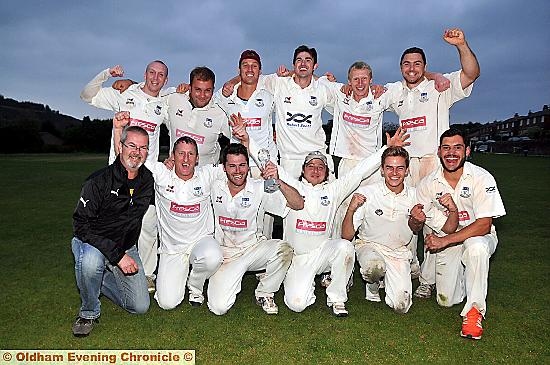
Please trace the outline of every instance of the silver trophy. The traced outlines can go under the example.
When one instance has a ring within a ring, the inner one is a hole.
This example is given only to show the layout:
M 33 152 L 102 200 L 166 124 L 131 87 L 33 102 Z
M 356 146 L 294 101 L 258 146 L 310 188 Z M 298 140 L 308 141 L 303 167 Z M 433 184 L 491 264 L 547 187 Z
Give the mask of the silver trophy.
M 263 171 L 270 160 L 270 154 L 269 150 L 265 149 L 260 149 L 258 153 L 258 160 L 260 169 Z M 264 191 L 268 193 L 272 193 L 278 190 L 279 189 L 279 185 L 277 183 L 275 179 L 271 178 L 269 179 L 265 179 L 264 182 Z

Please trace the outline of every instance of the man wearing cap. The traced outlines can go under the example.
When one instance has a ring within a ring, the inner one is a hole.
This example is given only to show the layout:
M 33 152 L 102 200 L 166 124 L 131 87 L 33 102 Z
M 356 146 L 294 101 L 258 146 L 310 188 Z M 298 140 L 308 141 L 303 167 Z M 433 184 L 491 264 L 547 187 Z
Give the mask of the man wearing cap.
M 272 112 L 274 104 L 273 95 L 263 87 L 258 87 L 258 82 L 261 72 L 262 67 L 260 57 L 256 51 L 252 50 L 246 50 L 242 52 L 239 61 L 239 71 L 240 81 L 229 96 L 225 97 L 220 89 L 215 95 L 221 107 L 225 110 L 228 115 L 240 113 L 246 124 L 247 131 L 249 135 L 261 149 L 267 150 L 271 161 L 277 164 L 278 152 L 273 137 Z M 273 217 L 265 213 L 263 223 L 265 237 L 271 238 L 273 227 Z M 250 160 L 250 173 L 252 177 L 259 178 L 261 173 L 260 169 L 256 164 L 254 160 Z M 236 138 L 232 137 L 231 142 L 237 142 Z
M 348 314 L 345 304 L 347 297 L 346 285 L 351 275 L 355 260 L 355 253 L 352 243 L 343 239 L 330 239 L 330 234 L 337 208 L 347 196 L 357 189 L 362 179 L 373 173 L 379 165 L 383 148 L 364 160 L 344 176 L 329 182 L 328 178 L 329 174 L 327 156 L 318 150 L 307 154 L 302 165 L 302 172 L 298 181 L 289 182 L 304 196 L 304 209 L 298 210 L 290 209 L 284 217 L 284 238 L 293 248 L 295 254 L 284 281 L 285 295 L 285 303 L 293 311 L 300 312 L 315 302 L 314 285 L 315 276 L 328 271 L 332 271 L 332 281 L 326 290 L 327 296 L 327 303 L 335 316 L 344 317 Z M 237 122 L 233 129 L 233 134 L 246 145 L 250 144 L 251 156 L 256 156 L 257 148 L 253 141 L 249 141 L 245 128 L 239 127 Z M 400 128 L 391 139 L 388 134 L 388 145 L 402 146 L 406 137 Z M 282 169 L 279 175 L 286 176 L 286 172 Z
M 323 108 L 333 101 L 334 95 L 327 87 L 314 79 L 313 74 L 318 66 L 316 49 L 303 45 L 295 49 L 293 59 L 294 72 L 292 76 L 280 77 L 276 74 L 271 74 L 260 78 L 260 84 L 273 94 L 275 102 L 276 121 L 275 126 L 277 138 L 277 144 L 280 155 L 280 163 L 287 173 L 296 178 L 300 176 L 303 162 L 306 155 L 311 151 L 319 151 L 326 154 L 326 138 L 322 125 L 321 115 Z M 236 78 L 225 84 L 224 93 L 240 79 Z M 332 174 L 334 169 L 332 159 L 328 159 L 329 169 Z M 280 65 L 279 72 L 285 74 L 286 68 Z

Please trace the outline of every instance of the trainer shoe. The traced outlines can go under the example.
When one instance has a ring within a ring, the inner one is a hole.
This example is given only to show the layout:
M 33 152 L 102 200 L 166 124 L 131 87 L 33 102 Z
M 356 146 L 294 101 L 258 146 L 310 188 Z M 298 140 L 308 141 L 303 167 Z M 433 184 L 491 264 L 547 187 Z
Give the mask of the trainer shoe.
M 348 312 L 345 306 L 345 304 L 340 302 L 341 303 L 334 303 L 332 304 L 332 308 L 333 314 L 337 317 L 346 317 L 348 316 Z
M 273 297 L 264 296 L 266 297 L 256 297 L 256 303 L 260 306 L 261 306 L 264 311 L 268 314 L 278 314 L 278 307 L 274 301 Z
M 476 307 L 472 307 L 463 319 L 462 327 L 460 335 L 466 338 L 478 340 L 481 339 L 483 331 L 482 324 L 483 316 Z
M 203 304 L 204 300 L 204 296 L 200 294 L 189 293 L 189 303 L 194 307 L 199 307 Z
M 366 288 L 366 300 L 373 302 L 380 302 L 381 300 L 379 293 L 379 283 L 368 283 L 367 281 Z
M 414 293 L 414 297 L 425 299 L 427 299 L 431 298 L 432 292 L 435 288 L 435 285 L 423 283 L 421 283 L 417 288 L 415 292 Z
M 79 316 L 74 323 L 72 327 L 72 331 L 74 336 L 79 337 L 85 337 L 89 335 L 93 329 L 95 323 L 99 323 L 99 319 L 86 319 Z
M 154 293 L 156 289 L 154 278 L 151 276 L 146 276 L 147 286 L 148 292 L 150 293 Z

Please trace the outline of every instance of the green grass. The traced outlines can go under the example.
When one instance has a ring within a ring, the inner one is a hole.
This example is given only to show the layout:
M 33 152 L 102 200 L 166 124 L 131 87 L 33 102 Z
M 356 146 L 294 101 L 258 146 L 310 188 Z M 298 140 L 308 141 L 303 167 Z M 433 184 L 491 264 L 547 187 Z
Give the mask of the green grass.
M 106 157 L 94 155 L 16 155 L 0 157 L 2 196 L 0 203 L 0 245 L 3 266 L 2 297 L 0 304 L 0 349 L 196 349 L 197 363 L 326 364 L 388 363 L 428 361 L 442 363 L 550 363 L 549 268 L 548 229 L 549 213 L 550 159 L 501 155 L 478 155 L 474 161 L 490 170 L 496 177 L 508 214 L 496 221 L 500 243 L 491 263 L 487 318 L 484 322 L 485 334 L 481 341 L 465 340 L 459 337 L 461 304 L 450 308 L 439 307 L 434 300 L 415 300 L 408 315 L 396 315 L 384 303 L 371 303 L 364 300 L 364 288 L 356 270 L 355 281 L 348 304 L 350 317 L 334 318 L 325 305 L 326 295 L 318 288 L 316 303 L 301 314 L 294 313 L 284 306 L 281 293 L 276 296 L 280 311 L 278 316 L 267 316 L 254 304 L 253 292 L 256 281 L 253 275 L 247 275 L 235 306 L 225 316 L 219 317 L 208 312 L 206 305 L 195 310 L 186 301 L 172 311 L 162 311 L 153 300 L 149 313 L 141 316 L 129 315 L 103 297 L 101 323 L 88 338 L 75 339 L 70 329 L 80 304 L 75 284 L 70 241 L 72 233 L 71 217 L 84 177 L 106 164 Z

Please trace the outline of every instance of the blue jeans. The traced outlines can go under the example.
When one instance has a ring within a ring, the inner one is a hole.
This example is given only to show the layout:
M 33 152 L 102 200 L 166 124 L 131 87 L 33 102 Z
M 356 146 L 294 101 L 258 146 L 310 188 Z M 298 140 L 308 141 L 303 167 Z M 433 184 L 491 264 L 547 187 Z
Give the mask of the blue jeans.
M 98 249 L 91 245 L 73 236 L 72 243 L 72 251 L 75 258 L 75 273 L 82 304 L 80 309 L 79 316 L 88 319 L 95 319 L 99 317 L 101 304 L 99 298 L 100 294 L 104 295 L 116 304 L 131 313 L 143 314 L 149 309 L 150 301 L 144 270 L 135 245 L 125 252 L 137 263 L 139 269 L 137 273 L 132 275 L 125 275 L 118 266 L 112 265 Z

